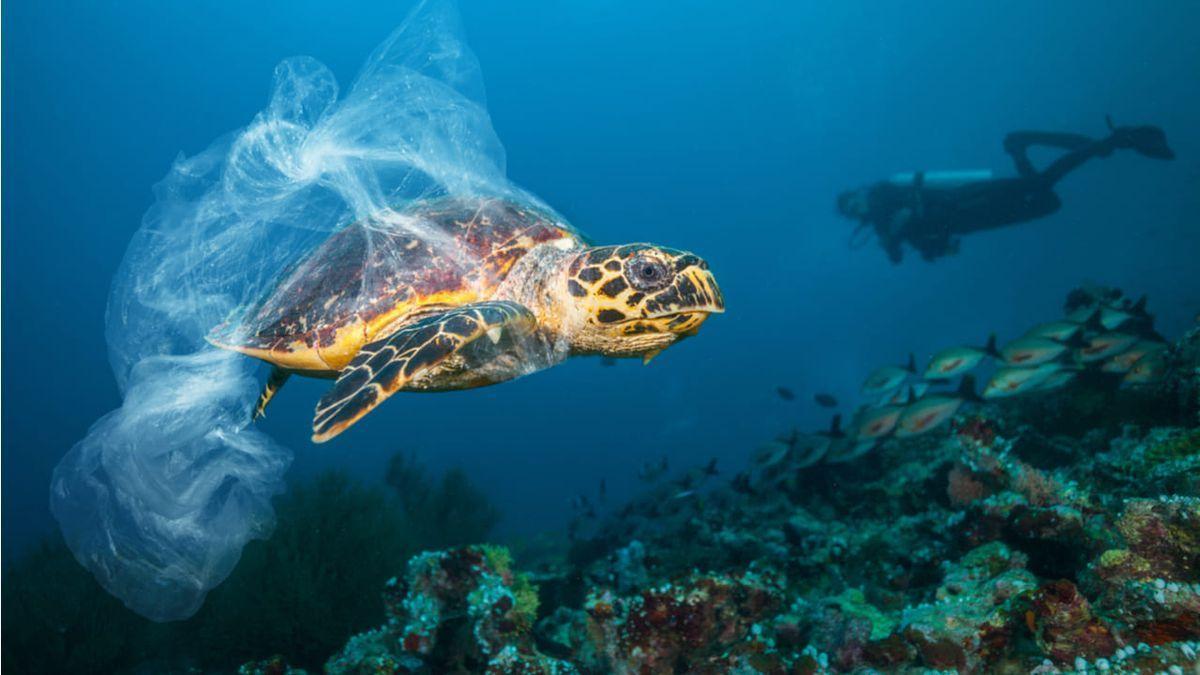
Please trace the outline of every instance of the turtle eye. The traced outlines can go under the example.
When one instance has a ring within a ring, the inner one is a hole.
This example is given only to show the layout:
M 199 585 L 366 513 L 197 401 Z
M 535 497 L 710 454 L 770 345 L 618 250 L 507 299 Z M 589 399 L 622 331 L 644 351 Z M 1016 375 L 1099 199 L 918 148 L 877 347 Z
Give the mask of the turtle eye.
M 653 291 L 661 289 L 670 283 L 668 269 L 664 264 L 654 259 L 642 256 L 638 256 L 630 260 L 626 265 L 626 274 L 632 286 L 641 291 Z

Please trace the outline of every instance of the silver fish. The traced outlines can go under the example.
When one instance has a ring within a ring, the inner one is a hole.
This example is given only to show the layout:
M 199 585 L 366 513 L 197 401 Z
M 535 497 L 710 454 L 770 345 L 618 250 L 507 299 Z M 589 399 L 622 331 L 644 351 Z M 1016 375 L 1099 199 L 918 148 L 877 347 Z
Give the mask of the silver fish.
M 1070 322 L 1082 325 L 1085 324 L 1095 316 L 1099 310 L 1099 305 L 1092 304 L 1078 308 L 1068 314 L 1066 318 Z
M 1137 362 L 1154 354 L 1165 351 L 1166 345 L 1162 343 L 1147 341 L 1140 341 L 1127 350 L 1110 357 L 1100 366 L 1103 372 L 1123 374 L 1129 372 Z
M 985 399 L 1003 398 L 1034 391 L 1051 376 L 1063 369 L 1063 365 L 1056 363 L 1044 363 L 1033 367 L 1007 367 L 998 369 L 993 375 L 985 387 L 981 397 Z
M 1052 340 L 1063 341 L 1069 340 L 1077 334 L 1083 329 L 1083 325 L 1069 321 L 1064 320 L 1045 323 L 1035 326 L 1026 332 L 1026 336 L 1044 338 Z
M 856 420 L 855 431 L 855 437 L 860 440 L 877 439 L 887 436 L 894 430 L 901 414 L 904 410 L 903 406 L 895 405 L 878 408 L 868 409 L 861 412 Z
M 1046 338 L 1033 336 L 1026 336 L 1013 341 L 1005 345 L 1000 351 L 1001 357 L 1008 366 L 1034 366 L 1049 362 L 1058 358 L 1068 350 L 1067 345 L 1057 341 Z
M 771 441 L 761 446 L 755 454 L 753 460 L 754 464 L 766 470 L 773 469 L 786 461 L 791 453 L 792 447 L 792 443 L 787 440 L 780 439 Z
M 933 430 L 951 419 L 963 404 L 965 400 L 956 396 L 932 395 L 906 407 L 900 415 L 895 428 L 895 436 L 899 438 L 911 437 Z
M 920 398 L 929 390 L 930 386 L 929 382 L 913 382 L 907 387 L 898 389 L 885 393 L 875 407 L 898 406 L 902 406 L 912 402 Z
M 1153 354 L 1140 359 L 1123 378 L 1123 383 L 1131 385 L 1140 385 L 1151 384 L 1161 381 L 1166 375 L 1168 368 L 1168 362 L 1162 354 Z
M 964 376 L 956 393 L 952 394 L 936 394 L 930 395 L 905 407 L 897 422 L 894 433 L 897 438 L 905 438 L 925 433 L 939 427 L 951 419 L 967 401 L 978 401 L 978 397 L 975 393 L 975 381 L 972 375 Z
M 1078 376 L 1080 370 L 1073 368 L 1063 368 L 1050 375 L 1036 387 L 1036 391 L 1049 391 L 1058 389 L 1068 384 Z
M 1138 340 L 1137 336 L 1115 332 L 1092 336 L 1078 352 L 1079 358 L 1083 363 L 1090 363 L 1106 359 L 1112 356 L 1123 352 L 1133 346 Z
M 910 353 L 908 362 L 906 366 L 885 366 L 874 371 L 864 382 L 862 386 L 862 393 L 866 395 L 873 395 L 891 391 L 901 386 L 910 375 L 915 373 L 915 357 Z
M 932 357 L 923 375 L 926 380 L 952 379 L 971 371 L 987 356 L 1000 357 L 996 347 L 995 335 L 991 335 L 984 347 L 957 346 L 945 349 L 939 352 Z
M 1106 330 L 1113 330 L 1123 325 L 1134 317 L 1126 311 L 1106 306 L 1100 309 L 1100 322 Z
M 875 440 L 858 441 L 848 438 L 843 438 L 833 443 L 824 461 L 828 464 L 833 464 L 849 462 L 859 458 L 871 451 L 877 445 Z
M 831 439 L 825 437 L 813 435 L 802 435 L 796 439 L 792 449 L 792 467 L 796 469 L 804 469 L 815 465 L 821 461 L 828 452 L 832 444 Z

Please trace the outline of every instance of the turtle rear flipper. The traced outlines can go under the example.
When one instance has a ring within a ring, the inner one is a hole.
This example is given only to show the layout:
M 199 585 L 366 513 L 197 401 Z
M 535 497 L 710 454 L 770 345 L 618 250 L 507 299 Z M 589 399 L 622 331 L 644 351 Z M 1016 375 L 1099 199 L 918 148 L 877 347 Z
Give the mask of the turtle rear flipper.
M 364 347 L 341 373 L 333 387 L 319 400 L 314 417 L 312 441 L 321 443 L 339 434 L 396 392 L 405 388 L 430 389 L 461 388 L 464 380 L 473 386 L 510 379 L 526 371 L 519 355 L 512 350 L 536 330 L 536 318 L 527 308 L 514 302 L 492 301 L 471 304 L 428 316 Z M 506 353 L 517 357 L 499 363 Z
M 267 406 L 273 398 L 291 376 L 291 371 L 277 366 L 273 366 L 270 375 L 257 401 L 253 414 L 253 420 L 257 420 L 265 417 L 265 411 Z

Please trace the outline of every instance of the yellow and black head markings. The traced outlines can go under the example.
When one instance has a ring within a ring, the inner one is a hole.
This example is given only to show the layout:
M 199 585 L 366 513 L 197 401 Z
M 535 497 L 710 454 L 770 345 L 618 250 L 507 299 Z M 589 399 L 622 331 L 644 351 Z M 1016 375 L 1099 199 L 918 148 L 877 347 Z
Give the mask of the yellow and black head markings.
M 577 341 L 577 351 L 622 356 L 637 356 L 657 352 L 677 339 L 694 333 L 710 314 L 724 312 L 724 300 L 707 263 L 692 253 L 646 244 L 596 247 L 580 253 L 568 267 L 567 290 L 585 312 L 586 325 Z
M 710 314 L 724 312 L 724 301 L 706 262 L 691 253 L 647 244 L 587 248 L 581 237 L 555 214 L 542 207 L 496 199 L 441 199 L 417 203 L 404 211 L 344 227 L 285 274 L 266 298 L 211 332 L 210 343 L 266 361 L 275 367 L 254 412 L 258 418 L 291 373 L 338 380 L 317 406 L 313 439 L 321 443 L 339 434 L 396 391 L 435 391 L 486 386 L 552 365 L 575 353 L 651 358 L 677 340 L 694 334 Z

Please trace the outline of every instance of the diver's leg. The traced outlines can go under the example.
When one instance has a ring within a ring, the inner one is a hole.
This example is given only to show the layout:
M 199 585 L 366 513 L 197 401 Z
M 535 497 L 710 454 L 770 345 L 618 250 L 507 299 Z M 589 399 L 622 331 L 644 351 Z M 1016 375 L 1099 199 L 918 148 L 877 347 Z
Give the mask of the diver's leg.
M 1087 145 L 1071 151 L 1056 160 L 1041 173 L 1041 178 L 1045 186 L 1050 187 L 1054 185 L 1063 177 L 1090 159 L 1097 157 L 1106 157 L 1114 151 L 1114 144 L 1111 136 L 1101 141 L 1093 141 Z
M 1028 131 L 1019 131 L 1008 134 L 1005 138 L 1003 143 L 1005 151 L 1012 157 L 1017 171 L 1022 177 L 1029 177 L 1039 175 L 1026 154 L 1029 148 L 1036 145 L 1059 148 L 1072 151 L 1080 149 L 1094 143 L 1093 139 L 1080 134 Z

